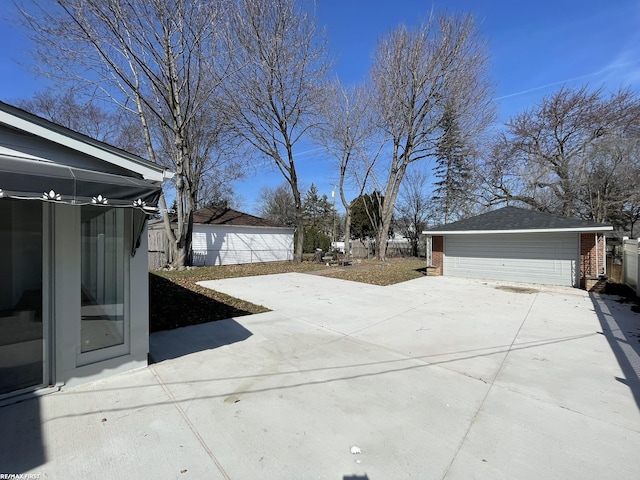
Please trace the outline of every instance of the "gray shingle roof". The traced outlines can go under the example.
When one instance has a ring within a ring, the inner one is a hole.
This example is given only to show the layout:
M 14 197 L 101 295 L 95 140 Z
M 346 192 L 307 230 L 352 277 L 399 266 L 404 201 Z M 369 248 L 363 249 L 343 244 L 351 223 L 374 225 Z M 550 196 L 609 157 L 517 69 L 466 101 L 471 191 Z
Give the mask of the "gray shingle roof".
M 247 226 L 266 227 L 284 227 L 284 225 L 262 218 L 228 208 L 221 208 L 205 207 L 194 212 L 194 223 L 200 224 L 221 225 Z
M 585 230 L 590 231 L 603 231 L 612 230 L 612 226 L 587 220 L 558 216 L 542 212 L 509 206 L 466 219 L 425 230 L 425 233 L 457 233 L 468 232 L 533 231 L 537 230 L 554 231 L 570 230 L 575 231 Z
M 222 225 L 254 227 L 285 228 L 293 229 L 293 227 L 289 227 L 266 219 L 228 208 L 222 208 L 206 207 L 193 212 L 194 224 Z M 157 219 L 149 222 L 149 228 L 163 228 L 163 219 Z M 177 223 L 177 218 L 175 214 L 171 214 L 170 219 L 171 223 Z

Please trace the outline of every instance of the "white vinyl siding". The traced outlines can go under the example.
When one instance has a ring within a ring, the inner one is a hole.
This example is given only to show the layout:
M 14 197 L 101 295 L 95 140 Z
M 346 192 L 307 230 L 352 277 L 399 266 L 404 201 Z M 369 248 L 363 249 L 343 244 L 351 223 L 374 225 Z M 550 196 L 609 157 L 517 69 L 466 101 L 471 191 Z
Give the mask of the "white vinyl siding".
M 195 225 L 192 239 L 193 259 L 193 265 L 225 265 L 293 260 L 293 229 L 272 228 L 264 227 L 243 227 L 223 225 Z
M 453 276 L 508 281 L 572 286 L 576 285 L 578 262 L 578 233 L 532 233 L 521 234 L 446 235 L 444 245 L 444 275 Z

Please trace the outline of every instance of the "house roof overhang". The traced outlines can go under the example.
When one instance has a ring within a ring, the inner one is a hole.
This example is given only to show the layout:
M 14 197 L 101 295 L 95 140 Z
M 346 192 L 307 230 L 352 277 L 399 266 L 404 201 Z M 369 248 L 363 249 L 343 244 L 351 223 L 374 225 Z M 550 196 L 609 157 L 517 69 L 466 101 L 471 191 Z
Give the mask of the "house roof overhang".
M 173 174 L 168 169 L 110 145 L 49 121 L 6 103 L 0 101 L 0 122 L 18 130 L 26 132 L 68 148 L 126 169 L 139 175 L 147 181 L 161 183 L 165 180 L 172 178 Z
M 33 199 L 80 205 L 88 204 L 118 206 L 137 207 L 150 211 L 155 211 L 161 192 L 160 186 L 138 178 L 93 171 L 50 163 L 20 159 L 13 159 L 0 156 L 0 198 Z
M 48 158 L 33 158 L 17 155 L 8 148 L 0 152 L 0 198 L 33 199 L 79 205 L 91 204 L 124 207 L 136 207 L 149 212 L 156 211 L 161 191 L 161 182 L 173 176 L 167 169 L 105 143 L 98 141 L 7 104 L 0 102 L 0 124 L 72 150 L 85 156 L 114 166 L 117 173 L 84 168 L 59 163 Z

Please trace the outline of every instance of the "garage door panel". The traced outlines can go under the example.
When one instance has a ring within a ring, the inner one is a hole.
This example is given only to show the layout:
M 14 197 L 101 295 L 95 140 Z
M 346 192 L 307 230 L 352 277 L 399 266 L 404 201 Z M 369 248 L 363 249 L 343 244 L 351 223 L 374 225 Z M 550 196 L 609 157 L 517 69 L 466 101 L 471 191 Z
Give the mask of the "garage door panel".
M 444 271 L 445 275 L 534 283 L 545 283 L 571 286 L 575 284 L 577 257 L 577 234 L 531 234 L 527 235 L 517 234 L 502 234 L 500 235 L 471 235 L 447 236 L 445 243 L 445 254 Z

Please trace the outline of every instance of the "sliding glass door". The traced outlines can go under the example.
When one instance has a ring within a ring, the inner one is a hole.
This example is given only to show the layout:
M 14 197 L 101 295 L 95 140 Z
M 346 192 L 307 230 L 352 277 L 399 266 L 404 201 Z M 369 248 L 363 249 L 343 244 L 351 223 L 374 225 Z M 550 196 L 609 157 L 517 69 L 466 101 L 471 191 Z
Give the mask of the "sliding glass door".
M 43 287 L 43 204 L 38 201 L 30 201 L 4 199 L 0 200 L 0 250 L 2 258 L 0 262 L 0 395 L 43 384 L 43 303 L 42 299 Z

